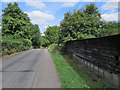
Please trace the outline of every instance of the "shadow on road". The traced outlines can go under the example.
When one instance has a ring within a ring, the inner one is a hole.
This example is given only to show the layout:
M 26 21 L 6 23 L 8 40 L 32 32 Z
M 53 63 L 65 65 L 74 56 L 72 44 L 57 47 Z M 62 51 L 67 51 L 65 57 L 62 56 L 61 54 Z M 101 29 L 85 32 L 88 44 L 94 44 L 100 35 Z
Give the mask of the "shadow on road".
M 0 72 L 34 72 L 34 70 L 26 70 L 14 71 L 3 71 L 5 70 L 1 71 Z

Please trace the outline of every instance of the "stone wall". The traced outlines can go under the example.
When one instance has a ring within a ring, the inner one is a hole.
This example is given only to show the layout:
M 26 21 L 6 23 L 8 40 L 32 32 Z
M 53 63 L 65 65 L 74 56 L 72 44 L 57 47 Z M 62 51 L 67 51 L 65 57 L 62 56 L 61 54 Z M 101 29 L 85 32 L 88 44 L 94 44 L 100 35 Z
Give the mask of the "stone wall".
M 86 65 L 93 70 L 94 68 L 97 73 L 98 74 L 105 78 L 106 80 L 106 81 L 110 82 L 115 86 L 120 87 L 120 35 L 111 35 L 113 36 L 108 36 L 100 38 L 88 39 L 78 40 L 72 41 L 68 41 L 66 44 L 67 52 L 71 54 L 73 54 L 73 55 L 78 61 L 78 63 L 80 63 L 84 64 L 85 67 Z

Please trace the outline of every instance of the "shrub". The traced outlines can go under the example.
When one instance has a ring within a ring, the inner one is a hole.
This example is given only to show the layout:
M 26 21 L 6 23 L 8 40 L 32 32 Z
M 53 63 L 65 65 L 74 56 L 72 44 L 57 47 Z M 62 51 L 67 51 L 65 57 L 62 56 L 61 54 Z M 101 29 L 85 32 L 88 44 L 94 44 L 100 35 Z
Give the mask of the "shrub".
M 9 36 L 7 37 L 3 37 L 2 40 L 2 55 L 10 54 L 14 52 L 17 52 L 30 49 L 32 48 L 32 42 L 30 40 L 26 39 L 13 39 L 13 38 Z
M 52 51 L 53 52 L 61 52 L 62 54 L 66 53 L 66 49 L 65 44 L 53 44 L 49 45 L 48 49 Z
M 58 44 L 53 44 L 49 45 L 48 49 L 52 51 L 53 52 L 59 52 L 59 49 Z

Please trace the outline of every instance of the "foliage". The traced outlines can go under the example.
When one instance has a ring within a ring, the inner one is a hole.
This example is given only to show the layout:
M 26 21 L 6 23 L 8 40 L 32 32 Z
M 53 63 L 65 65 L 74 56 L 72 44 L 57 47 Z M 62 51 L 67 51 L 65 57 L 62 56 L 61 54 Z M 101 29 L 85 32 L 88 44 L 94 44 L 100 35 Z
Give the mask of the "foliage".
M 49 26 L 44 33 L 46 38 L 49 42 L 49 44 L 56 43 L 57 45 L 59 37 L 60 27 L 58 26 Z
M 15 36 L 13 37 L 17 39 L 20 38 L 28 39 L 29 35 L 28 34 L 30 24 L 30 20 L 27 14 L 22 12 L 23 11 L 19 8 L 17 3 L 16 2 L 12 5 L 11 3 L 8 4 L 8 8 L 7 6 L 4 10 L 1 11 L 5 12 L 1 15 L 3 16 L 2 19 L 2 35 L 4 36 L 5 35 L 9 35 L 10 34 Z
M 98 29 L 100 25 L 100 23 L 103 23 L 99 20 L 101 19 L 100 15 L 99 10 L 97 10 L 98 8 L 93 4 L 89 4 L 91 5 L 86 5 L 86 9 L 81 10 L 83 9 L 76 10 L 72 13 L 73 12 L 67 12 L 65 15 L 64 19 L 60 24 L 61 31 L 61 35 L 60 39 L 62 39 L 64 43 L 65 42 L 71 40 L 81 39 L 86 38 L 87 34 L 88 35 L 91 37 L 95 37 L 99 36 L 99 32 Z
M 119 28 L 120 22 L 116 22 L 112 21 L 114 22 L 106 22 L 104 26 L 102 27 L 101 36 L 106 36 L 111 35 L 120 34 L 120 29 Z
M 31 25 L 31 30 L 29 32 L 30 38 L 29 38 L 32 42 L 32 44 L 34 47 L 35 48 L 39 47 L 37 48 L 39 48 L 41 44 L 41 40 L 42 42 L 41 37 L 40 31 L 38 25 L 34 24 L 36 25 Z
M 41 46 L 44 47 L 48 47 L 50 45 L 50 41 L 44 36 L 41 36 L 41 41 L 42 39 Z
M 0 15 L 0 57 L 2 54 L 2 44 L 1 46 L 2 42 L 1 44 L 2 39 L 1 30 L 2 23 L 1 25 L 2 22 L 2 19 Z
M 58 44 L 53 44 L 49 45 L 48 49 L 52 51 L 53 52 L 58 52 L 59 50 Z
M 27 50 L 28 49 L 31 47 L 31 43 L 34 48 L 40 47 L 41 42 L 40 38 L 41 40 L 41 35 L 38 25 L 34 25 L 31 23 L 29 18 L 27 14 L 22 11 L 18 6 L 18 3 L 15 2 L 14 4 L 9 3 L 7 7 L 3 10 L 1 11 L 3 11 L 2 18 L 2 36 L 4 37 L 3 40 L 3 51 L 4 53 L 5 51 L 6 55 L 8 50 L 8 54 L 15 51 Z
M 112 35 L 115 34 L 120 33 L 120 31 L 117 27 L 118 23 L 116 23 L 108 22 L 108 23 L 101 19 L 101 14 L 98 9 L 95 5 L 95 4 L 91 3 L 93 4 L 88 5 L 87 4 L 85 9 L 74 10 L 74 12 L 68 11 L 70 12 L 65 13 L 65 17 L 64 17 L 63 21 L 61 21 L 60 25 L 61 33 L 60 31 L 59 43 L 68 42 L 66 41 L 72 40 L 76 40 L 90 38 L 100 37 L 108 35 Z
M 2 55 L 9 54 L 14 53 L 12 52 L 17 52 L 30 49 L 32 48 L 32 42 L 30 40 L 26 39 L 14 39 L 12 38 L 14 37 L 10 36 L 5 37 L 5 35 L 2 39 Z

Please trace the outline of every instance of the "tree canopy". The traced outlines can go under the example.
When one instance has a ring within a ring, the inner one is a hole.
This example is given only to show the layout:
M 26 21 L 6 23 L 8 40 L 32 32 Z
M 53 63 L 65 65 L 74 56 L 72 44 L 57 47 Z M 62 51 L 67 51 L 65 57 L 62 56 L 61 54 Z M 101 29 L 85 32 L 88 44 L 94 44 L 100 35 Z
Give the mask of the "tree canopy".
M 103 20 L 102 21 L 101 14 L 98 9 L 95 5 L 94 3 L 91 3 L 93 4 L 87 5 L 86 6 L 84 9 L 74 10 L 74 12 L 68 11 L 70 12 L 65 13 L 65 17 L 64 18 L 61 22 L 60 25 L 61 32 L 59 42 L 62 43 L 60 42 L 65 42 L 71 40 L 76 40 L 90 38 L 100 37 L 102 36 L 111 35 L 117 33 L 119 33 L 118 29 L 115 27 L 117 27 L 117 23 L 108 23 Z
M 45 32 L 44 31 L 45 36 L 42 36 L 42 42 L 43 40 L 42 45 L 43 46 L 47 46 L 54 43 L 54 44 L 58 44 L 59 37 L 60 33 L 60 27 L 58 26 L 48 26 Z
M 30 21 L 29 17 L 28 17 L 27 13 L 25 13 L 18 7 L 18 3 L 15 2 L 14 4 L 9 3 L 7 7 L 3 10 L 1 11 L 3 11 L 2 18 L 2 45 L 3 45 L 2 49 L 3 55 L 8 54 L 10 54 L 17 51 L 21 51 L 25 50 L 30 49 L 33 47 L 36 48 L 40 47 L 41 43 L 41 35 L 38 25 L 33 25 Z
M 44 33 L 46 38 L 50 41 L 50 45 L 52 43 L 58 43 L 59 35 L 60 31 L 60 27 L 58 26 L 49 26 Z
M 38 25 L 34 25 L 31 23 L 29 18 L 27 14 L 22 11 L 18 6 L 18 3 L 15 2 L 14 4 L 9 3 L 7 7 L 3 10 L 1 11 L 3 11 L 2 18 L 2 36 L 11 36 L 15 39 L 28 39 L 32 41 L 32 45 L 35 47 L 39 47 L 40 45 L 40 39 L 41 35 Z

